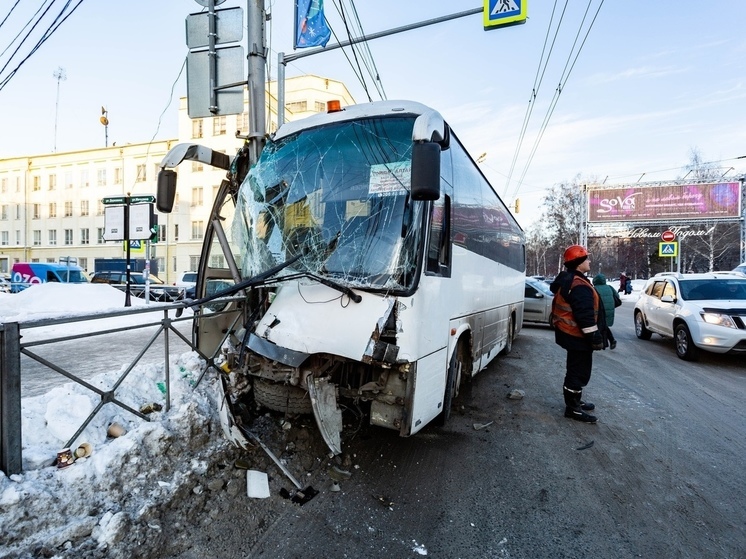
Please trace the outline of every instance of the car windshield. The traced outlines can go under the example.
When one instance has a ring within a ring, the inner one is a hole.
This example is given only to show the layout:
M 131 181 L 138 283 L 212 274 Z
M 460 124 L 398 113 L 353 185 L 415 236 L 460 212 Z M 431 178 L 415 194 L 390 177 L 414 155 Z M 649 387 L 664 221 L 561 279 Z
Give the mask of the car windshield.
M 546 296 L 553 296 L 550 289 L 548 284 L 546 282 L 539 280 L 538 281 L 527 278 L 527 283 Z
M 142 274 L 138 273 L 130 273 L 131 283 L 140 284 L 145 284 L 145 279 Z M 163 284 L 164 282 L 156 276 L 150 275 L 149 280 L 151 284 Z
M 233 240 L 237 245 L 236 261 L 240 263 L 242 275 L 247 277 L 264 272 L 291 259 L 295 260 L 290 270 L 333 278 L 336 282 L 361 288 L 396 290 L 411 286 L 417 266 L 418 247 L 421 243 L 422 203 L 412 203 L 408 193 L 411 169 L 413 116 L 400 116 L 338 123 L 306 130 L 267 144 L 258 162 L 252 167 L 239 192 L 236 215 L 233 225 Z
M 746 280 L 733 278 L 735 279 L 715 279 L 681 281 L 680 284 L 681 295 L 684 300 L 746 300 Z

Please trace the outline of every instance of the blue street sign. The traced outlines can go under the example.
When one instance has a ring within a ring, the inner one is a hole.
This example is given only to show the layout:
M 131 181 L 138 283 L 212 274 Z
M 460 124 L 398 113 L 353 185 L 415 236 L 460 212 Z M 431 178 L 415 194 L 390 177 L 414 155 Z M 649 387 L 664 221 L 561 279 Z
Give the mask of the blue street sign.
M 496 28 L 526 23 L 527 15 L 527 6 L 528 0 L 484 0 L 483 22 L 485 30 L 496 29 Z

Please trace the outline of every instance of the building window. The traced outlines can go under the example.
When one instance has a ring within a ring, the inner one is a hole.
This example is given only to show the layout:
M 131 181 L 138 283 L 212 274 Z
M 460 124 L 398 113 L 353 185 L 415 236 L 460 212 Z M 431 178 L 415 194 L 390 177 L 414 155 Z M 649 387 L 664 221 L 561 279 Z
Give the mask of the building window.
M 16 208 L 15 217 L 17 220 L 21 219 L 21 206 L 22 205 L 18 204 L 14 207 Z
M 57 215 L 57 206 L 55 202 L 51 202 L 53 203 L 49 203 L 49 217 L 54 219 Z
M 7 231 L 2 231 L 0 234 L 0 245 L 6 246 L 9 245 L 9 232 Z
M 146 165 L 144 164 L 139 164 L 136 168 L 136 174 L 137 176 L 136 181 L 138 182 L 142 182 L 146 181 L 147 176 L 146 169 Z
M 0 179 L 0 193 L 6 194 L 5 193 L 7 192 L 8 180 L 7 178 L 4 178 Z
M 33 245 L 36 246 L 40 246 L 41 244 L 41 230 L 34 230 L 33 233 Z
M 4 205 L 0 206 L 0 220 L 4 221 L 8 219 L 8 205 Z
M 98 228 L 97 229 L 97 244 L 104 244 L 104 236 L 105 228 L 101 227 L 100 227 Z
M 193 187 L 192 190 L 192 198 L 191 205 L 192 207 L 199 206 L 203 206 L 203 187 Z
M 176 224 L 174 226 L 174 240 L 175 242 L 179 240 L 179 226 L 180 225 Z
M 34 203 L 32 209 L 33 209 L 32 214 L 32 218 L 35 219 L 40 219 L 40 204 L 36 203 Z
M 248 134 L 249 128 L 249 117 L 248 113 L 242 113 L 237 116 L 237 130 L 245 135 Z
M 200 257 L 199 255 L 190 255 L 189 258 L 190 263 L 189 270 L 197 270 L 199 269 L 199 265 Z
M 158 228 L 158 242 L 166 242 L 167 226 L 165 225 L 159 225 Z
M 64 216 L 67 217 L 71 217 L 73 214 L 73 202 L 71 201 L 66 201 L 64 205 L 65 210 L 64 211 Z
M 80 244 L 82 245 L 86 245 L 90 244 L 89 235 L 89 230 L 88 228 L 84 228 L 80 230 Z
M 48 233 L 49 245 L 53 246 L 57 244 L 57 231 L 55 230 L 49 230 Z
M 203 221 L 192 221 L 191 224 L 191 240 L 199 240 L 203 238 Z
M 16 177 L 15 180 L 15 192 L 17 193 L 21 192 L 21 179 L 20 177 Z
M 199 172 L 203 171 L 203 163 L 198 161 L 193 161 L 192 164 L 192 172 Z
M 301 101 L 291 102 L 286 104 L 286 109 L 290 114 L 296 113 L 303 112 L 307 111 L 307 101 L 303 100 L 305 101 Z
M 41 188 L 41 177 L 37 175 L 36 175 L 32 177 L 33 191 L 39 191 Z
M 104 214 L 104 205 L 102 200 L 98 200 L 97 203 L 97 211 L 96 215 L 99 216 L 105 215 Z
M 203 119 L 193 119 L 192 122 L 192 138 L 203 138 Z
M 56 175 L 49 175 L 48 180 L 48 189 L 51 191 L 56 189 L 56 183 L 57 183 L 56 179 Z
M 78 261 L 78 265 L 82 268 L 87 271 L 88 266 L 87 263 L 88 258 L 79 258 Z
M 174 202 L 173 211 L 177 211 L 179 210 L 180 194 L 179 192 L 176 192 L 174 199 Z
M 80 186 L 84 188 L 90 186 L 89 177 L 89 173 L 87 169 L 81 169 L 80 172 Z
M 226 268 L 224 255 L 220 254 L 212 254 L 210 258 L 210 268 L 219 268 L 223 269 Z
M 65 187 L 65 189 L 70 189 L 74 188 L 73 172 L 71 171 L 66 171 L 64 175 Z
M 73 230 L 71 229 L 65 229 L 64 232 L 64 243 L 67 247 L 68 246 L 73 244 Z
M 122 184 L 122 168 L 117 166 L 114 170 L 114 184 Z
M 106 169 L 98 169 L 97 172 L 97 186 L 106 186 Z
M 326 104 L 323 102 L 319 101 L 315 101 L 314 103 L 315 111 L 318 113 L 322 113 L 326 111 Z
M 89 201 L 87 200 L 82 200 L 80 204 L 80 215 L 83 216 L 88 216 L 89 214 Z
M 224 135 L 226 134 L 226 115 L 219 116 L 213 117 L 213 136 Z
M 20 246 L 21 244 L 21 232 L 20 230 L 16 230 L 16 236 L 15 234 L 16 241 L 16 245 Z

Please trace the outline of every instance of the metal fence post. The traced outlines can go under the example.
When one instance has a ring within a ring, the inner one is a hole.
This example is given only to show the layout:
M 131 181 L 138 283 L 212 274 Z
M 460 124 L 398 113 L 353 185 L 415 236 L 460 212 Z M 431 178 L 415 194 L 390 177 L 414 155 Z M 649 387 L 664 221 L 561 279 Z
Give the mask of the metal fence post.
M 20 328 L 18 323 L 0 324 L 0 469 L 7 475 L 22 473 L 21 389 Z

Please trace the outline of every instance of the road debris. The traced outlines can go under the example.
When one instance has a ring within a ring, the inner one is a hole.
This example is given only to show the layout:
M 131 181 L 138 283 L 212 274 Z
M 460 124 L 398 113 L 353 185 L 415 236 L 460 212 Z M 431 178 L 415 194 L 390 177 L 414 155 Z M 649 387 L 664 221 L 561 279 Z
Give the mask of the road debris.
M 476 430 L 480 430 L 485 428 L 493 424 L 494 422 L 495 421 L 491 421 L 487 423 L 474 423 L 472 427 Z

